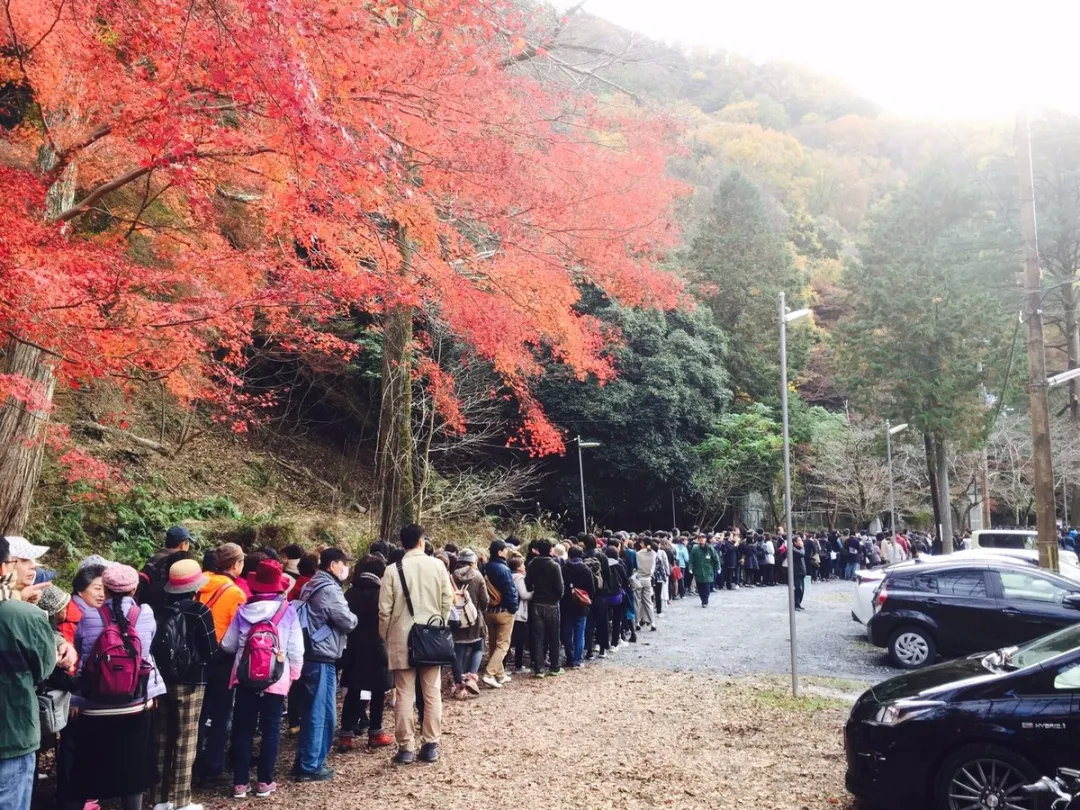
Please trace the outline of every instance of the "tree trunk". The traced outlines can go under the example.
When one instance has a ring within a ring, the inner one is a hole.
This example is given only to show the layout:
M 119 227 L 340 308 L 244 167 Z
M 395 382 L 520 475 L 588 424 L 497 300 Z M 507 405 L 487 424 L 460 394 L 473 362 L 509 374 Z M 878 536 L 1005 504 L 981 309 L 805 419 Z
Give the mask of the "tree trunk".
M 1078 297 L 1078 290 L 1070 284 L 1062 288 L 1062 298 L 1063 302 L 1065 335 L 1069 369 L 1077 368 L 1080 364 L 1080 326 L 1077 319 Z M 1075 424 L 1080 424 L 1080 380 L 1073 379 L 1069 383 L 1069 408 L 1071 421 Z
M 49 409 L 31 410 L 22 402 L 9 397 L 0 410 L 0 531 L 4 534 L 20 534 L 25 526 L 33 493 L 39 477 L 44 447 L 44 436 L 49 417 Z M 51 402 L 55 381 L 51 363 L 42 350 L 11 339 L 4 347 L 1 367 L 5 374 L 23 377 L 36 386 L 36 395 L 45 403 Z
M 934 436 L 934 447 L 936 459 L 939 506 L 938 510 L 941 523 L 942 547 L 943 553 L 953 553 L 952 526 L 952 514 L 947 449 L 945 440 Z
M 413 311 L 411 307 L 396 307 L 384 316 L 384 338 L 381 387 L 382 392 L 377 457 L 378 478 L 380 490 L 380 512 L 379 537 L 393 543 L 402 527 L 416 521 L 416 497 L 413 471 L 414 457 L 411 424 L 412 395 L 411 357 L 413 329 Z
M 939 506 L 940 502 L 938 490 L 936 455 L 932 438 L 929 433 L 925 433 L 923 437 L 931 499 L 935 533 L 941 524 L 940 510 Z

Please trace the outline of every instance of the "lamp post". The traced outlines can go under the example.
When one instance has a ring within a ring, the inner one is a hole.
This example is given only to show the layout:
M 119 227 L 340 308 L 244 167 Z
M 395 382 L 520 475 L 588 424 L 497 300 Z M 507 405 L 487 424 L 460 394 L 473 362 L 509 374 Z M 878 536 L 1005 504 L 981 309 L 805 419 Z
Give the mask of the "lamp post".
M 788 312 L 785 303 L 785 295 L 782 291 L 779 296 L 779 318 L 782 414 L 783 437 L 784 480 L 787 560 L 790 651 L 793 696 L 798 697 L 797 641 L 794 596 L 794 540 L 793 536 L 790 460 L 786 334 L 788 324 L 813 314 L 809 308 Z
M 579 435 L 574 438 L 578 448 L 579 466 L 579 473 L 582 511 L 583 525 L 583 531 L 588 533 L 584 482 L 582 448 L 590 448 L 599 447 L 601 443 L 596 441 L 583 441 Z
M 901 432 L 907 428 L 909 424 L 905 423 L 891 427 L 888 419 L 885 423 L 886 430 L 887 450 L 887 457 L 889 480 L 890 531 L 894 540 L 896 534 L 894 489 L 894 481 L 891 450 L 891 437 Z

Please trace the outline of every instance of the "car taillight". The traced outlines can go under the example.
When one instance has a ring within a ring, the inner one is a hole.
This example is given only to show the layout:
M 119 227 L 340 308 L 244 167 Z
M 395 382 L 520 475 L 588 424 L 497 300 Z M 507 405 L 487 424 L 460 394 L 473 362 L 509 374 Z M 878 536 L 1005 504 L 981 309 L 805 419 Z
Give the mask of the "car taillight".
M 883 606 L 885 604 L 887 597 L 887 591 L 884 582 L 877 591 L 876 594 L 876 602 L 879 607 Z

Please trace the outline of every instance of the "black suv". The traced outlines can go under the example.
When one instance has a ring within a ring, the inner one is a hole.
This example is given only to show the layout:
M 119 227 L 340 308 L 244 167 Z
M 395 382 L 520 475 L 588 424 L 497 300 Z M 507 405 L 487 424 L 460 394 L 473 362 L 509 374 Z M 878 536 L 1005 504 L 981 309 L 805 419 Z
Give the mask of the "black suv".
M 849 791 L 866 800 L 869 806 L 916 810 L 1043 810 L 1042 800 L 1024 793 L 1023 786 L 1063 766 L 1080 764 L 1080 624 L 1023 645 L 968 657 L 898 676 L 868 689 L 856 702 L 845 727 L 846 783 Z
M 874 595 L 875 612 L 868 624 L 869 638 L 876 646 L 886 648 L 893 663 L 902 668 L 913 669 L 933 663 L 937 654 L 960 655 L 1022 643 L 1063 627 L 1080 622 L 1080 584 L 1022 563 L 984 559 L 976 561 L 958 561 L 889 570 Z

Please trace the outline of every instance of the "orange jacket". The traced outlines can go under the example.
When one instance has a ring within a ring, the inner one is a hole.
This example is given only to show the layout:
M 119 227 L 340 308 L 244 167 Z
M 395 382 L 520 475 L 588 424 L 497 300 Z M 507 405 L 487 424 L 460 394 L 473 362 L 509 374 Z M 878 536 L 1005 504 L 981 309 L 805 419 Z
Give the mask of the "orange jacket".
M 231 578 L 223 574 L 208 574 L 208 583 L 202 587 L 198 593 L 198 600 L 209 607 L 213 618 L 215 633 L 219 642 L 223 637 L 239 607 L 247 601 L 247 595 Z

